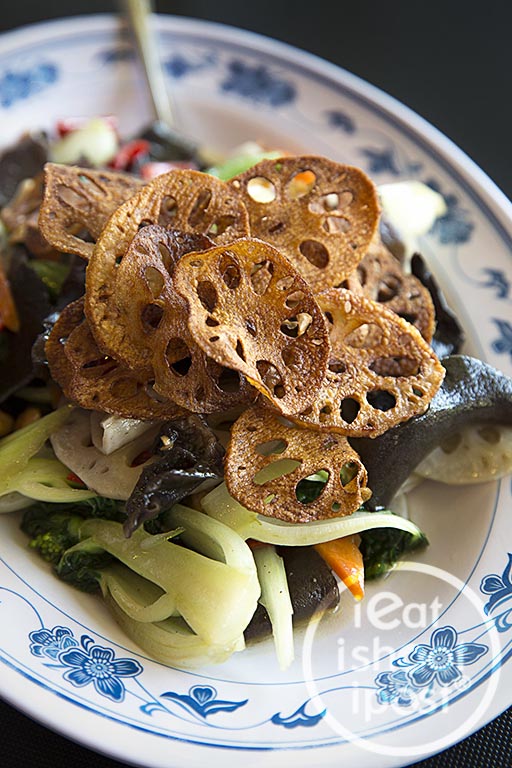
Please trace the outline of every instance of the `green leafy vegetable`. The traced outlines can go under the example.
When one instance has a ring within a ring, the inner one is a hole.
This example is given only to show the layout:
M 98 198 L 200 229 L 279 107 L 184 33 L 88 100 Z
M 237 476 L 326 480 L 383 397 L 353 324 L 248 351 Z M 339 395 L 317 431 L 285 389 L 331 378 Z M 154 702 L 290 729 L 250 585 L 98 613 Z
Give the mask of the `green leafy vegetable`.
M 374 579 L 388 572 L 404 554 L 424 548 L 428 545 L 428 540 L 424 533 L 419 530 L 415 535 L 405 531 L 389 528 L 367 530 L 362 532 L 360 548 L 363 555 L 365 570 L 365 578 L 369 580 Z

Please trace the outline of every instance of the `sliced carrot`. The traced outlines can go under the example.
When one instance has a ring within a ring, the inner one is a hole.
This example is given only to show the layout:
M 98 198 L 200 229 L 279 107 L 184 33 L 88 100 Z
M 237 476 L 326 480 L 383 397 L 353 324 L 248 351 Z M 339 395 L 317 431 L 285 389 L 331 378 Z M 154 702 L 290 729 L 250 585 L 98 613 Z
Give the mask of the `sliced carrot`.
M 352 594 L 356 600 L 361 600 L 364 596 L 364 568 L 362 555 L 359 549 L 360 536 L 355 534 L 315 545 L 315 549 L 329 566 L 339 577 Z
M 7 277 L 0 262 L 0 330 L 4 327 L 13 332 L 18 332 L 20 328 L 19 318 L 13 298 Z

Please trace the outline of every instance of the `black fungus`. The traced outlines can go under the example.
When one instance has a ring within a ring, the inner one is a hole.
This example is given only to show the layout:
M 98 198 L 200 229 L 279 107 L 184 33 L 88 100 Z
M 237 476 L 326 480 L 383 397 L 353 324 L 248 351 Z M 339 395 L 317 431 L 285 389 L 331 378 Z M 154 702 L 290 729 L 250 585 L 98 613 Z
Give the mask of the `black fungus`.
M 428 546 L 428 540 L 423 533 L 416 535 L 393 528 L 377 528 L 364 531 L 360 534 L 361 539 L 360 548 L 363 557 L 365 580 L 370 580 L 380 577 L 389 571 L 403 555 Z
M 26 134 L 14 145 L 5 150 L 0 156 L 0 207 L 5 206 L 13 197 L 20 182 L 27 178 L 32 178 L 41 172 L 47 159 L 47 142 L 43 133 Z
M 426 412 L 389 430 L 377 438 L 350 438 L 349 442 L 359 455 L 368 473 L 368 486 L 373 494 L 365 505 L 369 510 L 386 509 L 402 484 L 422 460 L 452 433 L 467 425 L 486 424 L 512 425 L 512 379 L 480 360 L 466 356 L 455 356 L 444 357 L 441 361 L 446 370 L 445 379 Z
M 455 314 L 448 305 L 445 297 L 435 278 L 430 271 L 421 255 L 416 253 L 411 257 L 411 273 L 426 287 L 430 294 L 435 308 L 436 326 L 434 336 L 431 343 L 434 350 L 439 357 L 458 354 L 464 341 L 464 332 Z
M 284 562 L 293 610 L 293 622 L 295 626 L 305 623 L 314 615 L 317 610 L 326 610 L 334 608 L 339 602 L 339 592 L 337 582 L 330 568 L 313 547 L 281 547 L 277 550 Z M 258 640 L 271 634 L 272 629 L 267 610 L 259 603 L 257 609 L 244 633 L 247 642 Z
M 167 510 L 193 492 L 207 481 L 219 480 L 223 475 L 224 449 L 202 416 L 194 414 L 190 414 L 168 422 L 162 427 L 153 447 L 152 454 L 159 456 L 157 460 L 145 467 L 126 505 L 127 519 L 125 523 L 125 533 L 128 537 L 142 524 L 160 517 Z

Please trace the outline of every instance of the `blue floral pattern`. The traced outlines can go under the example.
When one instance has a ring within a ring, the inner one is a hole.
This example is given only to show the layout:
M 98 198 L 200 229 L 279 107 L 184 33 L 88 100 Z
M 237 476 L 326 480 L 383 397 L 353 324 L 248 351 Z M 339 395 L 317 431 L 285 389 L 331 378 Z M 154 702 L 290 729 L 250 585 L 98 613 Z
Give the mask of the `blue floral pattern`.
M 400 170 L 397 164 L 394 151 L 389 148 L 378 149 L 374 148 L 363 148 L 359 151 L 366 157 L 368 170 L 372 174 L 389 173 L 396 176 L 400 175 Z
M 29 634 L 29 638 L 31 642 L 30 651 L 34 656 L 45 657 L 52 660 L 56 660 L 60 652 L 79 645 L 77 641 L 70 630 L 66 627 L 56 626 L 51 630 L 44 628 L 34 631 Z
M 423 687 L 434 682 L 441 686 L 451 686 L 463 677 L 459 667 L 473 663 L 489 650 L 484 644 L 472 643 L 457 644 L 457 634 L 453 627 L 448 626 L 435 630 L 432 636 L 430 645 L 422 644 L 418 645 L 409 656 L 409 660 L 415 665 L 412 669 L 408 671 L 408 676 L 416 686 Z
M 443 195 L 447 210 L 445 214 L 437 218 L 431 230 L 431 234 L 437 237 L 440 243 L 444 245 L 453 244 L 462 244 L 467 243 L 470 239 L 475 225 L 470 221 L 469 214 L 461 205 L 458 197 L 453 194 L 443 194 L 441 187 L 435 180 L 429 179 L 425 183 L 435 191 Z
M 446 626 L 437 629 L 432 633 L 429 644 L 417 644 L 407 658 L 399 658 L 392 663 L 399 669 L 380 673 L 375 679 L 377 687 L 377 698 L 380 704 L 389 704 L 393 702 L 403 707 L 408 707 L 415 701 L 419 693 L 427 689 L 431 691 L 434 687 L 449 688 L 462 680 L 462 673 L 460 667 L 473 664 L 482 656 L 488 652 L 488 646 L 477 642 L 457 643 L 458 635 L 454 627 Z
M 64 673 L 63 677 L 77 687 L 87 686 L 92 683 L 99 694 L 108 698 L 115 702 L 123 701 L 125 694 L 125 687 L 121 678 L 137 676 L 144 670 L 138 661 L 126 658 L 116 659 L 112 649 L 96 645 L 91 637 L 83 636 L 81 640 L 82 650 L 77 648 L 61 651 L 58 655 L 58 659 L 62 666 L 70 668 Z
M 508 553 L 508 561 L 501 575 L 495 574 L 491 574 L 484 577 L 480 586 L 482 593 L 490 596 L 488 601 L 484 607 L 485 614 L 490 616 L 500 609 L 505 605 L 505 609 L 495 617 L 495 626 L 501 632 L 506 631 L 512 627 L 512 553 Z
M 376 677 L 375 681 L 380 690 L 378 691 L 377 696 L 379 703 L 384 704 L 389 704 L 396 701 L 397 705 L 405 707 L 410 706 L 414 701 L 419 688 L 412 683 L 404 670 L 382 672 Z
M 180 53 L 177 53 L 166 60 L 164 64 L 165 71 L 172 77 L 176 79 L 180 79 L 189 74 L 214 66 L 216 62 L 216 58 L 214 54 L 207 54 L 197 59 L 193 59 Z
M 221 91 L 230 92 L 247 99 L 274 107 L 292 103 L 296 98 L 296 90 L 294 85 L 276 74 L 264 65 L 258 65 L 252 66 L 241 60 L 234 59 L 228 65 L 228 75 L 221 84 Z
M 496 298 L 501 299 L 506 299 L 509 297 L 510 289 L 510 283 L 502 270 L 500 270 L 489 268 L 485 268 L 481 271 L 489 277 L 486 282 L 482 283 L 483 286 L 496 290 Z
M 11 107 L 17 102 L 28 98 L 57 82 L 59 75 L 58 67 L 54 64 L 49 62 L 43 62 L 33 67 L 22 70 L 6 70 L 0 77 L 0 106 L 7 108 Z
M 356 126 L 351 116 L 346 113 L 339 110 L 327 110 L 325 114 L 326 115 L 327 123 L 332 128 L 341 130 L 347 134 L 352 134 L 356 131 Z
M 176 692 L 170 691 L 161 694 L 161 697 L 174 701 L 187 710 L 198 715 L 203 718 L 205 718 L 214 713 L 221 712 L 232 712 L 248 703 L 248 699 L 237 701 L 229 701 L 218 699 L 216 689 L 211 686 L 201 686 L 197 685 L 190 688 L 188 694 L 180 694 Z
M 494 318 L 493 321 L 496 325 L 500 333 L 500 337 L 492 342 L 492 349 L 499 354 L 510 354 L 512 358 L 512 324 L 504 320 Z
M 308 701 L 306 701 L 290 715 L 286 716 L 281 715 L 281 713 L 276 713 L 271 717 L 271 721 L 273 724 L 282 726 L 288 729 L 299 727 L 312 727 L 318 724 L 325 716 L 327 711 L 326 709 L 316 714 L 309 714 L 305 711 Z

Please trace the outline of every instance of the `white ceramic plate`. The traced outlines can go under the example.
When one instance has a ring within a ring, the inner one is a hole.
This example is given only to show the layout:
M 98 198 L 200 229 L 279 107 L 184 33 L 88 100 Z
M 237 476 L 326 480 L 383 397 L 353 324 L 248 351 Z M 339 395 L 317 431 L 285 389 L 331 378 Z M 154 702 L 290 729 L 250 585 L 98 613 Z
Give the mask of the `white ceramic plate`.
M 451 745 L 502 711 L 512 702 L 512 559 L 511 489 L 509 478 L 500 483 L 453 489 L 430 483 L 421 487 L 414 496 L 414 515 L 431 540 L 430 549 L 379 584 L 370 585 L 366 599 L 357 610 L 345 594 L 339 613 L 297 637 L 297 661 L 285 674 L 278 671 L 271 643 L 260 644 L 222 665 L 191 673 L 170 669 L 146 659 L 115 625 L 98 600 L 60 584 L 27 548 L 15 514 L 0 519 L 0 693 L 12 703 L 65 735 L 117 758 L 146 766 L 255 765 L 264 760 L 267 766 L 403 766 Z M 159 18 L 158 25 L 169 81 L 176 95 L 180 121 L 195 138 L 223 150 L 251 137 L 288 150 L 320 153 L 364 167 L 378 183 L 409 177 L 430 182 L 445 195 L 448 209 L 421 246 L 467 332 L 467 351 L 512 374 L 511 254 L 512 208 L 494 185 L 446 138 L 398 103 L 340 69 L 278 43 L 232 29 L 183 19 Z M 111 17 L 91 17 L 28 28 L 3 37 L 0 44 L 0 113 L 3 143 L 14 140 L 25 127 L 51 127 L 57 117 L 116 113 L 127 136 L 150 119 L 148 103 L 129 43 Z

